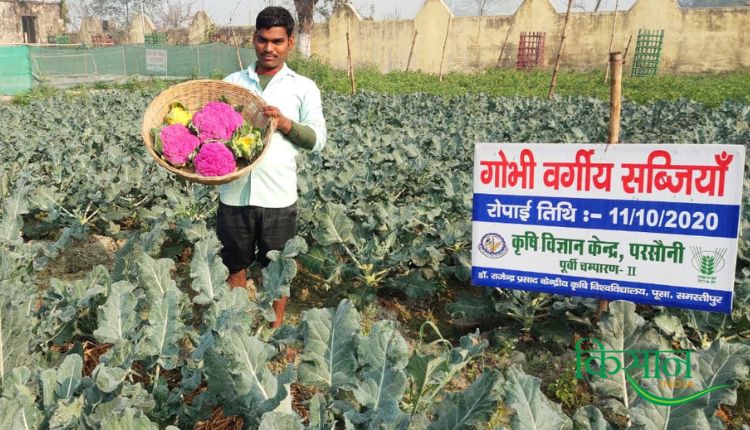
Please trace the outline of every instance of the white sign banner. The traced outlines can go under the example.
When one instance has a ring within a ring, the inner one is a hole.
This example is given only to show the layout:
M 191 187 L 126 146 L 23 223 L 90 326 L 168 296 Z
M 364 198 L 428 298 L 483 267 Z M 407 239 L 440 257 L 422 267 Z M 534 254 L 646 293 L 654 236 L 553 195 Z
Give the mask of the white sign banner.
M 167 55 L 168 51 L 159 49 L 146 49 L 146 71 L 154 73 L 167 74 Z
M 480 143 L 475 146 L 472 269 L 472 282 L 476 285 L 591 297 L 731 313 L 746 148 L 740 145 L 548 144 L 506 144 Z

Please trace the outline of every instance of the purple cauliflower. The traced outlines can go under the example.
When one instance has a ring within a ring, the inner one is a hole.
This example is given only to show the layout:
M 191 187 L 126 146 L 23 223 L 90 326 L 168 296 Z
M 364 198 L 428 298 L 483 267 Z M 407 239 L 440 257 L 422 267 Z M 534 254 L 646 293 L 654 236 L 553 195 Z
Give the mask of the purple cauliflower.
M 239 113 L 230 105 L 222 102 L 209 102 L 200 110 L 193 115 L 192 123 L 198 131 L 201 142 L 220 140 L 226 141 L 232 138 L 234 131 L 242 125 L 244 121 L 243 116 Z
M 173 165 L 180 166 L 187 164 L 190 160 L 190 156 L 196 148 L 200 145 L 200 141 L 196 136 L 192 134 L 188 128 L 181 124 L 175 124 L 163 127 L 160 133 L 160 137 L 162 142 L 162 152 L 167 161 Z
M 202 176 L 222 176 L 234 172 L 236 168 L 236 162 L 232 151 L 220 142 L 210 142 L 203 145 L 194 160 L 195 169 L 198 174 Z

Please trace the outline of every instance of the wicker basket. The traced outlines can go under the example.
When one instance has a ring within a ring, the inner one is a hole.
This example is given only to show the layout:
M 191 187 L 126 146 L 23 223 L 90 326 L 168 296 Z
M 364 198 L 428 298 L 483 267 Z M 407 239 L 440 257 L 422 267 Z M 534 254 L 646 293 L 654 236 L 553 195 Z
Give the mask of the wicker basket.
M 227 183 L 237 179 L 249 173 L 261 160 L 268 149 L 271 138 L 275 130 L 275 123 L 262 114 L 262 109 L 266 104 L 262 99 L 246 89 L 237 85 L 215 80 L 194 80 L 175 85 L 161 92 L 149 105 L 144 114 L 142 124 L 142 134 L 147 150 L 162 167 L 175 174 L 188 180 L 209 185 L 218 185 Z M 195 112 L 208 102 L 217 100 L 223 96 L 234 106 L 243 106 L 241 113 L 246 120 L 255 126 L 264 130 L 262 136 L 264 147 L 260 155 L 251 163 L 241 159 L 237 161 L 238 166 L 235 172 L 227 175 L 211 177 L 198 175 L 192 166 L 188 167 L 176 167 L 163 160 L 154 148 L 154 141 L 151 134 L 151 129 L 161 126 L 173 102 L 180 102 L 191 112 Z

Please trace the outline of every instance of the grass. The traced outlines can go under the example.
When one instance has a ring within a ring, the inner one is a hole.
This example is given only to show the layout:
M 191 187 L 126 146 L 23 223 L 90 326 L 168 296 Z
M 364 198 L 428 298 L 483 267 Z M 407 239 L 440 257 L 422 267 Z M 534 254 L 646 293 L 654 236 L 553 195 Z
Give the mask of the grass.
M 552 70 L 527 72 L 505 69 L 494 69 L 472 74 L 453 73 L 445 75 L 441 82 L 437 76 L 414 71 L 382 73 L 370 67 L 355 70 L 357 89 L 371 92 L 391 94 L 416 93 L 451 95 L 470 93 L 487 93 L 498 96 L 547 97 Z M 740 73 L 691 75 L 661 75 L 645 77 L 623 76 L 623 95 L 626 100 L 642 103 L 658 100 L 690 99 L 714 107 L 729 99 L 750 105 L 750 72 Z M 609 84 L 604 82 L 604 70 L 582 72 L 562 71 L 558 77 L 556 94 L 560 96 L 586 96 L 609 99 Z M 298 72 L 313 79 L 323 91 L 348 93 L 352 90 L 346 71 L 335 69 L 314 58 L 309 59 L 293 58 L 288 65 Z M 91 89 L 112 89 L 128 91 L 159 92 L 178 81 L 150 78 L 132 77 L 123 83 L 101 83 L 69 89 L 67 93 L 81 93 Z M 47 98 L 61 91 L 43 82 L 32 89 L 14 97 L 12 103 L 27 104 L 33 100 Z M 220 79 L 223 75 L 215 70 L 209 78 Z
M 453 73 L 445 75 L 441 83 L 437 76 L 418 72 L 400 72 L 380 73 L 372 67 L 355 70 L 357 89 L 381 93 L 418 93 L 441 94 L 487 93 L 499 96 L 512 96 L 547 97 L 552 70 L 543 70 L 528 72 L 504 69 L 494 69 L 472 74 Z M 657 100 L 690 99 L 715 107 L 726 100 L 735 100 L 750 104 L 750 73 L 727 74 L 683 75 L 661 75 L 646 77 L 623 76 L 623 94 L 625 99 L 641 103 Z M 609 83 L 604 83 L 604 70 L 583 72 L 562 71 L 559 75 L 556 94 L 562 96 L 590 96 L 605 99 L 609 98 Z M 314 80 L 322 90 L 344 93 L 350 92 L 351 88 L 346 71 L 334 69 L 317 60 L 292 59 L 289 65 L 296 71 Z

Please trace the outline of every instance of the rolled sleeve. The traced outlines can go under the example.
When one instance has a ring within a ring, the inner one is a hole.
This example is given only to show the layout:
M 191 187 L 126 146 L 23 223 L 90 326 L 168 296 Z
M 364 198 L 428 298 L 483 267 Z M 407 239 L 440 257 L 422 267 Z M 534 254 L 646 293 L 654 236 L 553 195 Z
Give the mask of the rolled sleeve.
M 312 150 L 318 152 L 324 148 L 327 140 L 327 133 L 325 119 L 323 115 L 323 111 L 320 92 L 316 85 L 312 83 L 305 93 L 300 110 L 300 124 L 311 127 L 315 133 L 316 139 L 315 144 Z

